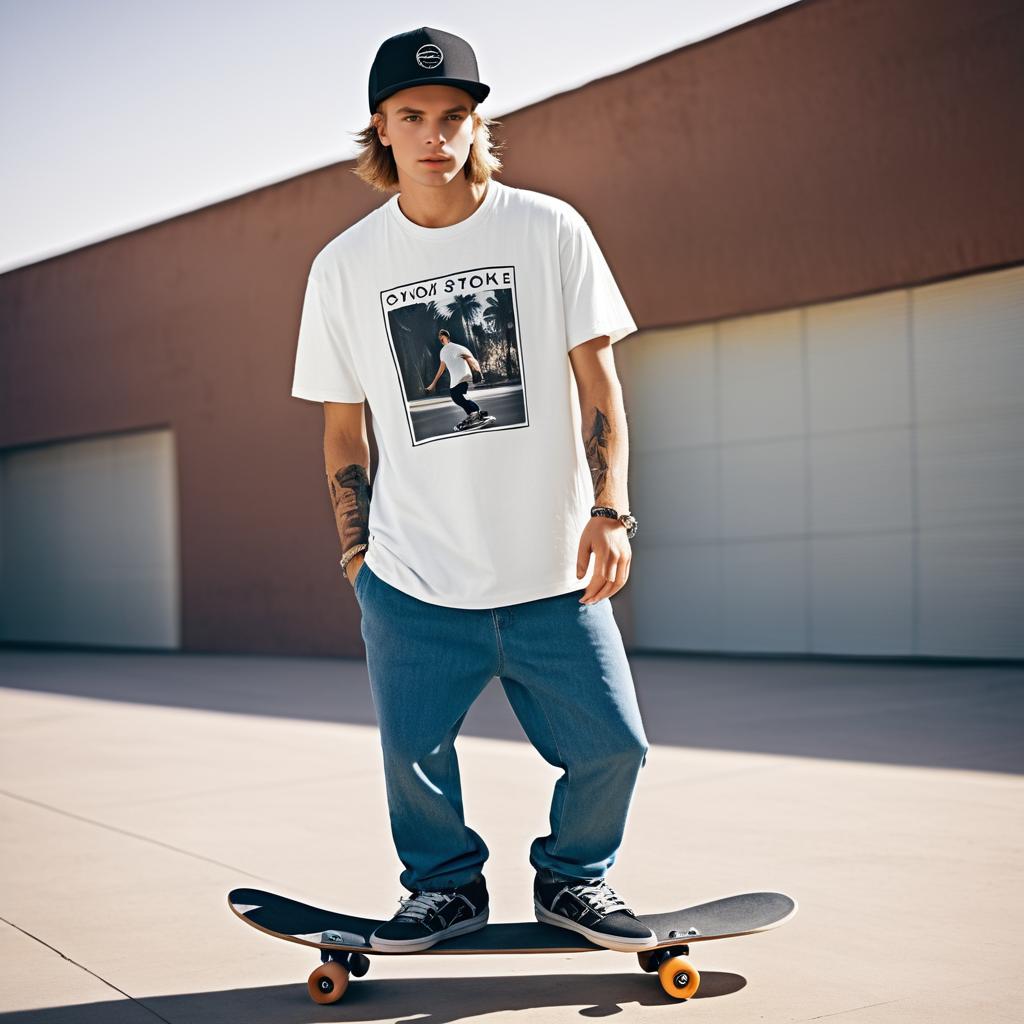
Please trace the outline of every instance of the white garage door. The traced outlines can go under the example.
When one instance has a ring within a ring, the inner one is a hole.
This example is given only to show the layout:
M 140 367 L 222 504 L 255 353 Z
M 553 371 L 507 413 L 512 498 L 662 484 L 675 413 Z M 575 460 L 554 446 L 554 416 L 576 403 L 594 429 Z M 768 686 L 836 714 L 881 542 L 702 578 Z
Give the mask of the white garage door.
M 4 452 L 0 459 L 0 635 L 6 641 L 168 648 L 180 647 L 177 497 L 173 435 L 168 431 L 149 431 Z
M 623 379 L 630 433 L 630 501 L 639 520 L 629 587 L 635 647 L 665 650 L 1024 658 L 1024 268 L 1017 267 L 916 288 L 683 329 L 643 333 L 615 349 Z

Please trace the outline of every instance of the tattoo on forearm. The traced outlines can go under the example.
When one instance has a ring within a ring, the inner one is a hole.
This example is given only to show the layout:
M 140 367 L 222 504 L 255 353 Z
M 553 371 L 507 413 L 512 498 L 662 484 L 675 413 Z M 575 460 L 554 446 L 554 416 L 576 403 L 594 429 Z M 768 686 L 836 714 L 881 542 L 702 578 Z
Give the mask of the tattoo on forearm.
M 595 501 L 599 503 L 604 490 L 608 471 L 608 446 L 611 429 L 610 421 L 603 411 L 595 407 L 593 424 L 588 432 L 585 428 L 584 437 L 586 454 L 594 485 Z
M 329 480 L 332 504 L 343 552 L 356 544 L 369 542 L 368 518 L 372 487 L 369 481 L 366 468 L 358 462 L 337 471 Z

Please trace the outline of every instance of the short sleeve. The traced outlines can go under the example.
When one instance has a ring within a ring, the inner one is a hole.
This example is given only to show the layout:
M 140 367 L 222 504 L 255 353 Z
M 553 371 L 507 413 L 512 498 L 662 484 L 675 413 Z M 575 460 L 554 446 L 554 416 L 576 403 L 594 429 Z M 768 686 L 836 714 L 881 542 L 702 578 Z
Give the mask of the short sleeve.
M 308 276 L 300 323 L 291 394 L 295 397 L 321 402 L 357 403 L 365 400 L 365 394 L 356 372 L 348 342 L 339 320 L 339 309 L 330 307 L 325 300 L 324 287 L 314 272 Z
M 571 207 L 561 219 L 559 247 L 567 351 L 595 337 L 607 335 L 613 343 L 638 329 L 602 252 L 586 220 Z

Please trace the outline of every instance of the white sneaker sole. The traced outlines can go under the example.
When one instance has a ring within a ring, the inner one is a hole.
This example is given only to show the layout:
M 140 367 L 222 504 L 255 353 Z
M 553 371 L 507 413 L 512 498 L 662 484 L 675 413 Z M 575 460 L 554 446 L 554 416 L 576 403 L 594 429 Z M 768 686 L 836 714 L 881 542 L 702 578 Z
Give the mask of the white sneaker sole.
M 620 936 L 615 936 L 595 931 L 554 912 L 547 910 L 535 898 L 534 902 L 535 912 L 538 921 L 575 931 L 599 946 L 623 952 L 635 952 L 657 947 L 658 943 L 657 936 L 652 932 L 650 936 L 632 939 Z
M 372 949 L 387 952 L 414 952 L 428 948 L 437 943 L 456 936 L 481 929 L 487 924 L 489 916 L 489 907 L 478 916 L 464 921 L 458 922 L 447 929 L 429 936 L 425 936 L 419 939 L 392 939 L 380 938 L 371 933 L 369 944 Z

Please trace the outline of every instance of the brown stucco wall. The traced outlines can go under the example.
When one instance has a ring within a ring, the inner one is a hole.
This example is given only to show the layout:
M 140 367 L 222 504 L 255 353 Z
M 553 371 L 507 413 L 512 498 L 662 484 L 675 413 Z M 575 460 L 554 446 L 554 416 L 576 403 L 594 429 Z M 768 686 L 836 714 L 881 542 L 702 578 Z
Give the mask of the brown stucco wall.
M 688 323 L 895 287 L 1024 260 L 1024 225 L 1019 183 L 1023 179 L 1024 7 L 1008 0 L 810 0 L 502 118 L 506 182 L 559 195 L 576 205 L 594 226 L 641 328 Z M 297 324 L 306 270 L 322 244 L 385 199 L 362 186 L 346 162 L 0 276 L 0 448 L 165 425 L 175 430 L 179 460 L 183 641 L 187 650 L 361 655 L 358 609 L 337 564 L 337 540 L 324 480 L 320 409 L 289 396 Z
M 1024 260 L 1024 5 L 1010 0 L 819 0 L 797 5 L 504 118 L 513 142 L 506 170 L 515 184 L 561 194 L 583 210 L 610 253 L 625 293 L 646 327 L 703 321 L 854 295 Z

